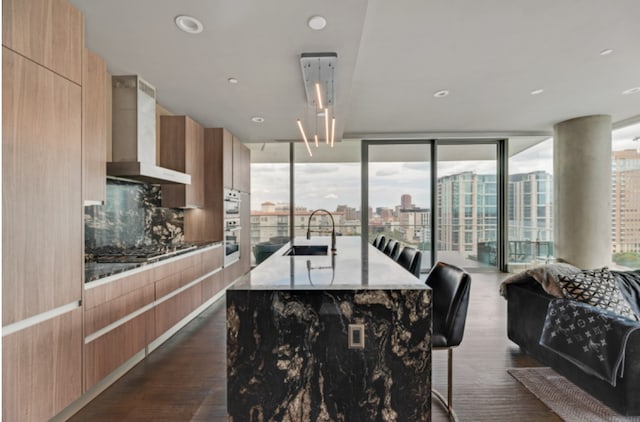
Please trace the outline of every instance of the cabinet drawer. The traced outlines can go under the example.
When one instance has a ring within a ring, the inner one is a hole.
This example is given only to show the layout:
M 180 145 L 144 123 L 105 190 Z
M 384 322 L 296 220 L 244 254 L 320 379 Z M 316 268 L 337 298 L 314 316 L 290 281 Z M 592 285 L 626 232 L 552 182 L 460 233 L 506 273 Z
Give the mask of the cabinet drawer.
M 85 345 L 85 385 L 86 391 L 141 350 L 154 338 L 154 309 L 151 309 Z
M 211 275 L 206 278 L 200 283 L 202 291 L 202 298 L 201 303 L 204 303 L 211 298 L 217 293 L 224 288 L 223 279 L 223 273 L 224 272 L 220 271 Z
M 133 291 L 108 302 L 98 305 L 85 311 L 85 336 L 93 333 L 107 326 L 153 302 L 155 298 L 155 291 L 153 283 L 141 288 Z
M 186 290 L 162 302 L 155 307 L 156 313 L 156 323 L 155 328 L 157 336 L 159 336 L 171 328 L 199 306 L 202 302 L 202 287 L 200 282 Z
M 193 281 L 201 275 L 201 266 L 190 266 L 181 271 L 182 272 L 175 273 L 163 279 L 156 281 L 155 294 L 156 300 L 160 299 L 168 294 Z
M 212 249 L 207 250 L 202 253 L 202 273 L 207 274 L 217 269 L 222 267 L 223 263 L 223 246 L 219 246 Z
M 152 277 L 154 273 L 153 270 L 145 270 L 117 279 L 102 285 L 90 288 L 86 288 L 84 306 L 86 310 L 91 308 L 111 301 L 153 283 Z
M 158 266 L 153 269 L 153 280 L 161 280 L 170 276 L 184 271 L 193 266 L 201 266 L 201 254 L 199 253 L 198 253 L 184 257 L 180 257 L 167 263 Z

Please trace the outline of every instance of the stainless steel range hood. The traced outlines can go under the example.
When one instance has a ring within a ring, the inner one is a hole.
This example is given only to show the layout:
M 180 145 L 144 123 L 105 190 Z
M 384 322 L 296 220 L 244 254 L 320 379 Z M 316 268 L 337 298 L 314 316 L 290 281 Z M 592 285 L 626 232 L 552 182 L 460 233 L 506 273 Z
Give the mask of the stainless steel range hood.
M 113 105 L 112 122 L 112 162 L 107 162 L 107 175 L 136 180 L 154 184 L 191 184 L 191 175 L 157 166 L 156 161 L 156 101 L 155 88 L 136 75 L 120 75 L 112 77 L 112 101 Z

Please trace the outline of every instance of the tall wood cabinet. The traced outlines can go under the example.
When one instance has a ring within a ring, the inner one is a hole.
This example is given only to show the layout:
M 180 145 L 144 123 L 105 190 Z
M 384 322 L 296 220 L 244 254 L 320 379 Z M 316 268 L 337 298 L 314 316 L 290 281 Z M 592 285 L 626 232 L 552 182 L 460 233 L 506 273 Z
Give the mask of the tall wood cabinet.
M 170 208 L 204 208 L 204 128 L 187 116 L 160 116 L 160 132 L 159 165 L 167 168 L 186 173 L 191 175 L 191 185 L 162 185 L 162 206 Z
M 232 161 L 233 165 L 233 179 L 232 186 L 233 188 L 242 192 L 250 193 L 250 151 L 239 139 L 234 136 L 233 139 L 233 157 Z
M 80 306 L 82 283 L 82 95 L 83 19 L 81 13 L 64 0 L 3 0 L 3 59 L 2 85 L 3 107 L 2 147 L 3 195 L 3 279 L 2 286 L 3 308 L 3 420 L 37 421 L 49 419 L 78 397 L 82 390 L 82 312 Z
M 80 85 L 82 81 L 82 53 L 84 46 L 84 40 L 83 36 L 84 26 L 82 13 L 65 0 L 2 0 L 2 23 L 3 45 L 66 78 Z
M 111 82 L 105 62 L 102 58 L 89 50 L 85 48 L 83 61 L 82 120 L 82 131 L 83 195 L 84 205 L 103 204 L 106 200 L 106 172 L 107 150 L 108 119 L 108 99 L 111 89 Z

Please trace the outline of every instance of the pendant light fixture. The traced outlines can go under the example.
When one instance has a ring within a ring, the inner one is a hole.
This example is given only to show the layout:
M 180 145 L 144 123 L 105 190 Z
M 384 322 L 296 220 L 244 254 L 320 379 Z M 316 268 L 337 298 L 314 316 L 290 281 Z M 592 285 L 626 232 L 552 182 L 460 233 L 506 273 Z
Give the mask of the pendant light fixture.
M 297 124 L 310 157 L 312 153 L 307 134 L 310 128 L 314 127 L 313 140 L 316 148 L 319 148 L 320 138 L 324 137 L 324 143 L 333 148 L 334 143 L 336 118 L 333 112 L 335 100 L 335 67 L 338 53 L 332 52 L 323 53 L 302 53 L 300 59 L 301 67 L 307 102 L 304 115 L 312 114 L 314 122 L 303 121 L 298 117 Z M 318 128 L 324 128 L 323 134 L 319 133 Z M 307 113 L 312 109 L 314 113 Z M 305 131 L 305 124 L 308 130 Z

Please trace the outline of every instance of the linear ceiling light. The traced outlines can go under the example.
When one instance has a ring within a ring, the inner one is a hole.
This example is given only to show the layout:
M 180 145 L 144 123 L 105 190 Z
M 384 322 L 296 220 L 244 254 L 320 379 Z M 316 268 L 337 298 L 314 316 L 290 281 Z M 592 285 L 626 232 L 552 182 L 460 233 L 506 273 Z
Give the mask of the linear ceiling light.
M 332 118 L 331 131 L 331 142 L 330 144 L 333 149 L 334 144 L 335 134 L 335 125 L 336 121 L 335 117 Z
M 310 157 L 311 155 L 312 157 L 312 153 L 309 145 L 308 140 L 303 127 L 300 119 L 298 119 L 297 122 L 297 124 L 302 136 L 306 147 Z
M 318 124 L 320 118 L 324 117 L 325 143 L 333 145 L 333 138 L 335 135 L 335 115 L 333 111 L 335 100 L 335 67 L 337 59 L 337 53 L 333 52 L 322 52 L 320 53 L 302 53 L 300 59 L 301 69 L 307 102 L 305 116 L 309 114 L 313 115 L 313 122 L 308 122 L 304 124 L 312 123 L 307 127 L 315 127 L 315 132 L 313 138 L 318 148 L 318 126 L 322 127 L 322 123 Z M 307 140 L 302 121 L 298 118 L 298 125 L 306 145 L 310 156 L 311 152 Z M 329 125 L 330 113 L 332 118 L 332 126 Z M 312 109 L 314 113 L 308 113 Z
M 323 109 L 322 94 L 321 96 L 320 83 L 318 82 L 317 81 L 315 85 L 316 91 L 318 108 Z

